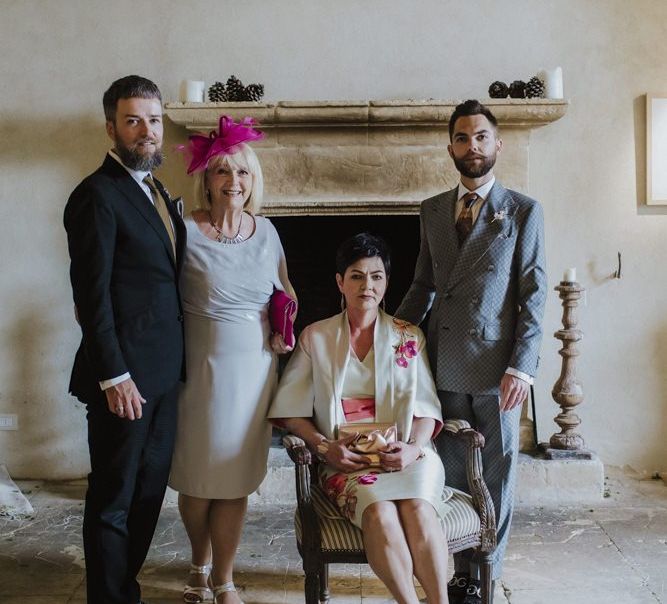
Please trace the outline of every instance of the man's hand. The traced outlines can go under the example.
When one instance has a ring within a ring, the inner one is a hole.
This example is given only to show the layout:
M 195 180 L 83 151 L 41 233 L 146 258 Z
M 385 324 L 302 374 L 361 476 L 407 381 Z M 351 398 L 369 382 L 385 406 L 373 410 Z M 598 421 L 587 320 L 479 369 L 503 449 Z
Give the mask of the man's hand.
M 104 391 L 107 399 L 109 411 L 121 418 L 126 418 L 130 420 L 141 419 L 142 415 L 142 404 L 146 402 L 139 392 L 133 380 L 130 378 L 108 388 Z
M 526 400 L 528 394 L 529 386 L 528 382 L 505 372 L 501 380 L 500 387 L 500 399 L 499 403 L 501 411 L 509 411 L 521 404 Z

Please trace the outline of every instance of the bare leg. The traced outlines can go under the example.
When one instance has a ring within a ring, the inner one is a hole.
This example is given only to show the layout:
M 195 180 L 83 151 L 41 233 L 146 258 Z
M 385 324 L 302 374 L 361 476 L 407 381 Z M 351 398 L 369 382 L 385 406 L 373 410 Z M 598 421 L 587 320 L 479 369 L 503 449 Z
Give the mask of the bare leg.
M 418 599 L 413 581 L 413 571 L 410 553 L 400 521 L 395 503 L 389 501 L 373 503 L 365 509 L 362 518 L 362 530 L 365 549 L 369 564 L 375 573 L 386 586 L 399 604 L 418 604 Z
M 233 568 L 235 555 L 240 541 L 247 504 L 247 497 L 237 499 L 223 500 L 214 500 L 211 505 L 209 520 L 211 531 L 211 538 L 213 557 L 213 567 L 211 575 L 211 581 L 214 586 L 218 586 L 233 580 Z M 217 599 L 217 604 L 240 604 L 241 600 L 236 592 L 226 592 L 219 595 Z
M 395 501 L 411 555 L 415 574 L 426 594 L 428 604 L 447 604 L 447 567 L 448 561 L 447 542 L 442 530 L 436 511 L 430 503 L 419 498 Z
M 199 566 L 211 563 L 211 543 L 209 521 L 209 513 L 212 502 L 210 499 L 205 499 L 179 494 L 178 501 L 179 511 L 189 539 L 192 551 L 191 558 L 192 564 Z M 187 584 L 194 587 L 206 587 L 208 578 L 206 574 L 191 573 L 188 578 Z

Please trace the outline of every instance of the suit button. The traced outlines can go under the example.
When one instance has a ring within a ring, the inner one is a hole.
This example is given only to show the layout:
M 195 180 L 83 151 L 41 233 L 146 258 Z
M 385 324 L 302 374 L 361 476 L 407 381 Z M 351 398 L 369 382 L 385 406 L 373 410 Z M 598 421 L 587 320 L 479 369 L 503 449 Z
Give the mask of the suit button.
M 445 298 L 443 299 L 450 299 L 452 296 L 452 294 L 448 292 L 446 292 L 443 297 Z
M 469 335 L 474 336 L 478 335 L 477 334 L 477 329 L 473 329 L 475 328 L 469 330 Z
M 434 263 L 434 268 L 438 269 L 439 267 L 439 263 L 437 262 Z
M 182 314 L 180 314 L 177 316 L 177 320 L 180 322 L 183 322 L 184 318 Z
M 495 266 L 492 264 L 490 264 L 487 268 L 487 270 L 491 272 L 491 271 L 495 270 Z
M 475 298 L 474 296 L 471 300 L 471 302 L 474 304 L 478 304 L 479 302 L 479 298 L 475 296 Z
M 442 328 L 440 329 L 444 330 L 448 330 L 450 329 L 449 326 L 442 326 Z

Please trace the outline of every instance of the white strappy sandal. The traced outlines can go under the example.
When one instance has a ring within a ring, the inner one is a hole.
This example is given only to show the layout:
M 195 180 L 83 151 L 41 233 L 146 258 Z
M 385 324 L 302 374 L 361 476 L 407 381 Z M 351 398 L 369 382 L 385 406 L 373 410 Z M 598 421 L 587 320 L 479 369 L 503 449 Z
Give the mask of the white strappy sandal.
M 187 604 L 198 604 L 214 602 L 215 598 L 212 589 L 207 586 L 193 586 L 186 584 L 183 591 L 183 601 Z M 199 566 L 191 563 L 190 568 L 190 574 L 194 575 L 196 574 L 209 575 L 212 567 L 211 563 Z
M 233 591 L 235 592 L 237 591 L 233 581 L 231 581 L 218 586 L 213 586 L 213 594 L 214 602 L 216 602 L 218 596 L 224 593 Z M 240 603 L 243 604 L 243 602 Z

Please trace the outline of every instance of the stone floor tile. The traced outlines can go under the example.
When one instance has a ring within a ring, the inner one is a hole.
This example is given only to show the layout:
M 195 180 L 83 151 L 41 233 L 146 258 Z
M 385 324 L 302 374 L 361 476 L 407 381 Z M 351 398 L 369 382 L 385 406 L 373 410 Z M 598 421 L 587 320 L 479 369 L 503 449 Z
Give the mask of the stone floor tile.
M 513 590 L 510 599 L 511 604 L 648 604 L 653 604 L 661 601 L 649 598 L 647 593 L 640 589 L 628 588 L 619 584 L 616 589 L 603 591 L 599 590 L 578 590 L 566 589 L 532 590 Z

